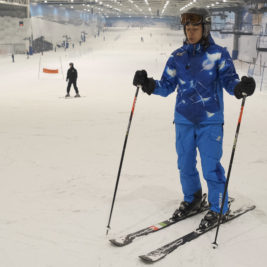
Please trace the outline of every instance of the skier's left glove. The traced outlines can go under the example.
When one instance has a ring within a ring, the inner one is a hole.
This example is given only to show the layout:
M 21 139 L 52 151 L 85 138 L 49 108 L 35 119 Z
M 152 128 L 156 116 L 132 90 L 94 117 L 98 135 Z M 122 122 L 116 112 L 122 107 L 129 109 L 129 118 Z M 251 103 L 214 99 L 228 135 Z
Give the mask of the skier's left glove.
M 136 71 L 134 77 L 133 81 L 133 85 L 137 86 L 140 85 L 143 91 L 149 95 L 150 95 L 153 93 L 156 86 L 156 83 L 154 79 L 152 78 L 148 78 L 147 76 L 147 72 L 144 70 L 138 71 L 140 70 Z
M 234 94 L 237 99 L 239 99 L 243 97 L 243 93 L 247 95 L 248 96 L 252 95 L 254 93 L 256 85 L 254 78 L 245 76 L 244 75 L 241 79 L 241 80 L 236 86 L 234 89 Z

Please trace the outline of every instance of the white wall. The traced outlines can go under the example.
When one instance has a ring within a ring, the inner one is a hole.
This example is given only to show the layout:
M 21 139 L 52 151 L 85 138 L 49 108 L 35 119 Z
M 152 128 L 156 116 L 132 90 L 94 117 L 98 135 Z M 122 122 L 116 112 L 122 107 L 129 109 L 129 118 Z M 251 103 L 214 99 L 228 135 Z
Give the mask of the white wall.
M 252 62 L 254 61 L 252 60 L 257 58 L 257 54 L 256 45 L 258 36 L 250 35 L 244 35 L 239 37 L 239 44 L 238 48 L 239 50 L 238 59 L 247 62 Z
M 28 45 L 28 41 L 23 39 L 30 36 L 30 19 L 23 19 L 4 16 L 6 17 L 0 17 L 0 54 L 19 52 L 25 52 L 26 50 L 26 46 Z M 19 26 L 19 21 L 23 21 L 23 26 Z M 20 47 L 20 49 L 15 50 L 17 49 L 14 47 Z
M 63 24 L 51 21 L 36 17 L 32 17 L 34 18 L 31 18 L 31 24 L 33 35 L 33 39 L 35 39 L 41 36 L 44 36 L 46 40 L 53 43 L 54 44 L 62 42 L 63 38 L 62 35 L 67 35 L 71 38 L 71 42 L 79 42 L 81 39 L 81 32 L 84 31 L 88 33 L 88 35 L 92 35 L 96 34 L 97 30 L 96 25 L 92 24 L 89 26 L 85 24 L 79 25 L 78 26 L 69 24 Z
M 0 54 L 7 54 L 21 52 L 25 53 L 29 48 L 29 40 L 24 39 L 33 36 L 33 40 L 41 36 L 44 36 L 46 40 L 54 44 L 60 43 L 64 40 L 63 35 L 68 35 L 71 39 L 70 43 L 78 43 L 81 39 L 81 31 L 88 33 L 88 37 L 97 34 L 97 24 L 93 22 L 89 25 L 84 24 L 80 25 L 76 25 L 66 24 L 55 22 L 43 19 L 44 18 L 33 17 L 29 19 L 23 19 L 4 16 L 6 17 L 0 17 Z M 19 26 L 19 21 L 23 21 L 23 26 Z

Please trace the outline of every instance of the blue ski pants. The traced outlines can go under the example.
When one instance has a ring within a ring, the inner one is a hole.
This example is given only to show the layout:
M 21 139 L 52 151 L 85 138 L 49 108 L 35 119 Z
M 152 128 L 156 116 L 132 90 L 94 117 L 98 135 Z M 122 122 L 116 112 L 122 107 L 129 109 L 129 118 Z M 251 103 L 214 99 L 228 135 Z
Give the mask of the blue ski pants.
M 198 149 L 201 161 L 202 172 L 208 187 L 208 200 L 210 204 L 210 209 L 216 212 L 220 212 L 226 179 L 225 176 L 225 172 L 220 162 L 222 155 L 223 129 L 223 125 L 221 124 L 197 125 L 175 124 L 176 128 L 176 149 L 178 156 L 178 167 L 180 174 L 180 180 L 184 196 L 184 201 L 192 202 L 194 198 L 194 193 L 201 189 L 201 184 L 199 174 L 196 166 L 197 162 L 196 158 Z M 226 213 L 228 209 L 228 195 L 226 195 L 223 211 L 223 213 Z

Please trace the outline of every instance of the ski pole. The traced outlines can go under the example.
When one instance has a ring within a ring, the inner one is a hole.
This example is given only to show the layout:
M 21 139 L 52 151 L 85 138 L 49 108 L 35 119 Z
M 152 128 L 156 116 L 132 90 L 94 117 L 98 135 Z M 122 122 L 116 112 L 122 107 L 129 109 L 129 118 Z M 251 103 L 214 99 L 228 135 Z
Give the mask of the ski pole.
M 213 243 L 212 243 L 214 250 L 217 246 L 218 248 L 217 240 L 219 229 L 221 223 L 221 219 L 223 211 L 224 204 L 225 202 L 226 194 L 228 187 L 231 172 L 234 156 L 237 143 L 238 136 L 242 118 L 245 102 L 247 95 L 243 93 L 243 97 L 241 105 L 241 109 L 240 112 L 237 126 L 235 135 L 234 142 L 231 155 L 229 166 L 228 170 L 226 183 L 225 185 L 223 197 L 220 211 L 217 228 L 216 230 L 215 239 Z
M 110 226 L 111 219 L 114 205 L 117 191 L 120 177 L 121 170 L 123 162 L 126 146 L 128 138 L 130 128 L 132 119 L 134 113 L 135 105 L 137 98 L 139 90 L 139 86 L 137 86 L 137 87 L 133 103 L 130 116 L 128 125 L 127 129 L 124 143 L 121 158 L 119 168 L 117 176 L 116 184 L 111 207 L 108 224 L 107 227 L 106 235 L 108 235 L 109 229 L 111 229 Z

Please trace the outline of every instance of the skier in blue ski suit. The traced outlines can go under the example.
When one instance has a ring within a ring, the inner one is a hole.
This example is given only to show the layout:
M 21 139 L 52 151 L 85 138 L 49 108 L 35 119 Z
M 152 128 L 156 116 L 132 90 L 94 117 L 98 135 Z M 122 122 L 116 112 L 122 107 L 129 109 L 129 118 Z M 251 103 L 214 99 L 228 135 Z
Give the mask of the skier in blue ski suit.
M 177 90 L 174 120 L 176 131 L 176 148 L 178 156 L 178 168 L 180 172 L 180 179 L 184 196 L 184 200 L 174 214 L 174 218 L 191 212 L 199 208 L 201 204 L 202 194 L 201 185 L 198 171 L 196 167 L 196 161 L 197 149 L 199 150 L 203 174 L 208 186 L 208 200 L 210 204 L 210 210 L 206 217 L 212 217 L 208 224 L 213 223 L 218 217 L 220 210 L 226 181 L 224 169 L 220 162 L 222 155 L 223 130 L 224 116 L 223 87 L 229 94 L 234 95 L 238 98 L 242 98 L 243 94 L 250 95 L 254 92 L 255 86 L 255 81 L 249 77 L 243 77 L 240 81 L 231 58 L 226 48 L 221 47 L 215 44 L 209 32 L 210 28 L 210 16 L 206 9 L 193 8 L 188 11 L 189 16 L 187 21 L 185 22 L 184 27 L 191 23 L 190 18 L 191 18 L 193 27 L 197 25 L 201 25 L 200 29 L 202 33 L 201 39 L 196 43 L 190 43 L 187 38 L 183 46 L 172 53 L 168 60 L 160 80 L 155 80 L 152 78 L 147 78 L 146 70 L 136 71 L 133 84 L 142 86 L 142 90 L 148 94 L 159 95 L 165 97 Z M 227 213 L 228 209 L 227 194 L 223 209 L 223 214 Z M 193 14 L 199 15 L 201 22 L 194 24 L 198 17 Z

